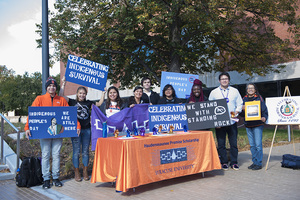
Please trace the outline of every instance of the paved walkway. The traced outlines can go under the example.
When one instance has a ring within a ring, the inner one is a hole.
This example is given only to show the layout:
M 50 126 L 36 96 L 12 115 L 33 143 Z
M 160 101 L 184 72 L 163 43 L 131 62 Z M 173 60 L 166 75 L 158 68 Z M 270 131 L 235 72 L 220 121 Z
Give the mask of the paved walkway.
M 81 182 L 77 182 L 73 179 L 63 181 L 64 186 L 60 188 L 52 187 L 51 189 L 45 190 L 40 186 L 29 188 L 17 188 L 13 180 L 5 181 L 0 181 L 0 199 L 5 200 L 20 199 L 24 200 L 31 199 L 102 199 L 157 199 L 161 200 L 168 199 L 186 199 L 223 200 L 264 199 L 283 200 L 281 199 L 300 200 L 300 170 L 294 170 L 281 167 L 282 155 L 288 153 L 293 154 L 293 144 L 274 147 L 273 148 L 267 172 L 264 167 L 262 170 L 254 171 L 246 169 L 251 163 L 251 155 L 249 151 L 239 153 L 239 157 L 240 171 L 235 171 L 231 169 L 228 171 L 217 170 L 205 173 L 205 177 L 202 177 L 202 173 L 163 181 L 137 187 L 134 192 L 132 189 L 125 193 L 117 193 L 110 183 L 97 183 L 93 184 L 85 181 Z M 264 159 L 263 163 L 265 166 L 269 153 L 269 148 L 264 148 Z M 296 154 L 300 156 L 300 143 L 296 143 Z

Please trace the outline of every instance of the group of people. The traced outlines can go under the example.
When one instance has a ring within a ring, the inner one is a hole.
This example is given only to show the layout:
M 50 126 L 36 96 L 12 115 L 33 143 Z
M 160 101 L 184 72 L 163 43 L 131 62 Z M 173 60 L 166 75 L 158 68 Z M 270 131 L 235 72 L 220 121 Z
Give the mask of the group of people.
M 93 104 L 99 107 L 102 112 L 108 117 L 112 116 L 127 107 L 133 107 L 137 104 L 147 103 L 151 105 L 160 104 L 179 104 L 184 102 L 180 99 L 176 97 L 176 92 L 171 84 L 165 85 L 163 89 L 163 96 L 161 97 L 155 92 L 151 90 L 151 79 L 146 77 L 141 80 L 141 86 L 134 87 L 133 94 L 126 103 L 119 95 L 119 90 L 114 86 L 109 87 L 107 90 L 103 91 L 101 98 L 98 102 L 91 101 L 86 99 L 87 91 L 85 87 L 78 87 L 75 100 L 64 95 L 64 90 L 66 82 L 64 77 L 62 80 L 62 85 L 59 95 L 56 94 L 57 84 L 53 78 L 49 77 L 45 85 L 47 93 L 36 98 L 31 106 L 77 106 L 77 120 L 78 118 L 77 131 L 78 137 L 71 137 L 73 149 L 73 161 L 75 176 L 75 180 L 79 182 L 82 181 L 79 169 L 79 163 L 80 151 L 82 148 L 83 180 L 89 180 L 88 172 L 89 156 L 89 147 L 91 140 L 91 135 L 90 112 Z M 244 116 L 245 102 L 252 101 L 260 101 L 261 105 L 261 119 L 254 121 L 245 121 L 245 125 L 251 149 L 253 163 L 248 168 L 254 170 L 262 169 L 262 159 L 263 155 L 262 142 L 262 135 L 264 124 L 268 117 L 268 111 L 263 99 L 258 92 L 256 85 L 251 83 L 246 86 L 246 94 L 243 99 L 236 88 L 230 86 L 230 75 L 226 72 L 219 74 L 219 80 L 220 86 L 211 91 L 208 99 L 204 96 L 201 81 L 195 78 L 191 90 L 190 96 L 185 103 L 192 103 L 210 100 L 225 99 L 228 106 L 229 112 L 233 113 L 235 117 L 239 115 Z M 215 127 L 219 155 L 221 164 L 223 170 L 228 170 L 229 166 L 235 170 L 239 170 L 238 161 L 238 153 L 237 138 L 238 132 L 237 125 L 235 120 L 231 120 L 231 126 Z M 50 152 L 52 152 L 52 172 L 53 184 L 58 187 L 63 186 L 59 179 L 59 175 L 60 163 L 59 156 L 62 143 L 62 138 L 54 138 L 52 139 L 40 139 L 40 143 L 42 152 L 42 172 L 44 180 L 43 188 L 51 188 L 50 180 L 51 176 L 50 167 Z M 227 134 L 230 146 L 230 164 L 228 160 L 226 146 L 226 136 Z M 28 123 L 28 121 L 25 126 L 26 136 L 31 136 Z M 105 93 L 107 93 L 107 97 L 105 101 Z

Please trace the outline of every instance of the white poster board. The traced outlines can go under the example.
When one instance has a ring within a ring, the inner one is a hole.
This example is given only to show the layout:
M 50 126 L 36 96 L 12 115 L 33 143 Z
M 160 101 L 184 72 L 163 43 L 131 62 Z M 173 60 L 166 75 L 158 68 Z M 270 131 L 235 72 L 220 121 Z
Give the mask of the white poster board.
M 267 124 L 274 125 L 296 125 L 300 124 L 300 96 L 287 96 L 283 97 L 266 98 L 266 105 L 268 109 L 268 119 Z

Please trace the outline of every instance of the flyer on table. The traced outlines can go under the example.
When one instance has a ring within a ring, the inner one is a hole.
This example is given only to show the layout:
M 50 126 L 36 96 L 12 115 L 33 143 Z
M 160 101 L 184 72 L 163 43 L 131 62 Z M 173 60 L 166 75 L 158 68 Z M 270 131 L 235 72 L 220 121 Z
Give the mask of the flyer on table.
M 100 90 L 104 91 L 105 86 L 106 88 L 107 76 L 109 68 L 109 67 L 80 57 L 73 55 L 69 54 L 71 55 L 68 55 L 68 60 L 66 68 L 66 74 L 65 72 L 66 81 L 72 82 L 77 84 Z
M 164 72 L 163 70 L 161 77 L 161 85 L 160 96 L 163 96 L 163 89 L 165 85 L 170 84 L 173 86 L 176 93 L 176 96 L 179 98 L 189 98 L 191 90 L 194 80 L 199 78 L 199 76 L 197 75 L 192 74 L 188 74 L 169 72 Z
M 29 128 L 31 135 L 30 139 L 36 139 L 55 138 L 74 137 L 78 137 L 77 132 L 77 107 L 28 107 L 28 116 Z

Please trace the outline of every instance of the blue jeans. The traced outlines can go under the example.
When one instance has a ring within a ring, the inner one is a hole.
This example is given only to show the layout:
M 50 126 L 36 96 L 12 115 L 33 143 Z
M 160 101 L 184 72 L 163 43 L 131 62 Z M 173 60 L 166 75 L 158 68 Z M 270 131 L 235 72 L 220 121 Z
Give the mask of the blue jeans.
M 53 139 L 40 139 L 40 143 L 42 154 L 42 172 L 44 181 L 49 180 L 50 180 L 51 176 L 50 167 L 50 155 L 52 151 L 52 178 L 54 179 L 58 179 L 60 174 L 60 152 L 62 144 L 63 139 L 61 138 L 55 138 Z
M 252 160 L 254 165 L 262 166 L 263 153 L 262 140 L 262 134 L 264 126 L 263 125 L 261 126 L 250 128 L 246 128 L 247 133 L 250 146 L 250 150 L 252 155 Z
M 79 163 L 80 151 L 82 147 L 82 161 L 84 166 L 87 167 L 89 162 L 89 147 L 91 139 L 91 129 L 90 128 L 86 129 L 81 129 L 81 133 L 80 133 L 79 137 L 71 137 L 73 149 L 73 159 L 72 157 L 73 164 L 75 168 L 79 168 Z
M 216 134 L 218 145 L 218 151 L 220 158 L 221 165 L 222 164 L 228 164 L 228 161 L 226 147 L 226 133 L 228 134 L 228 138 L 230 146 L 230 158 L 231 160 L 230 165 L 237 164 L 238 153 L 237 140 L 237 133 L 238 135 L 237 124 L 235 123 L 232 125 L 219 128 L 216 128 Z

